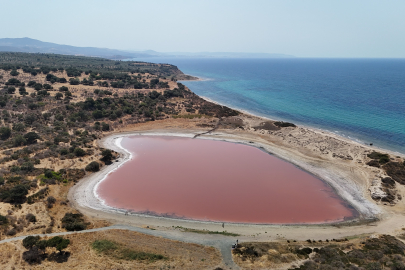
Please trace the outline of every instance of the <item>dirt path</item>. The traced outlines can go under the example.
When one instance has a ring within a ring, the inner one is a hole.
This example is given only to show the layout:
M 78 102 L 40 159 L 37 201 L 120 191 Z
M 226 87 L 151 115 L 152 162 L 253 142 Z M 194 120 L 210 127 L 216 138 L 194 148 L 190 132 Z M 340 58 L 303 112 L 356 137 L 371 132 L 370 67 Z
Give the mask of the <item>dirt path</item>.
M 170 231 L 164 231 L 154 230 L 142 228 L 126 225 L 114 225 L 112 226 L 92 229 L 74 232 L 62 232 L 47 234 L 35 234 L 31 236 L 37 235 L 41 237 L 48 236 L 46 237 L 60 236 L 78 233 L 84 233 L 102 231 L 116 229 L 133 231 L 154 236 L 178 241 L 198 244 L 215 247 L 220 250 L 223 260 L 224 264 L 231 269 L 240 269 L 233 261 L 231 251 L 231 247 L 236 241 L 236 237 L 230 237 L 218 235 L 212 235 L 192 233 L 177 231 L 178 230 Z M 21 240 L 30 235 L 25 235 L 17 237 L 1 240 L 0 244 L 6 243 L 19 240 Z

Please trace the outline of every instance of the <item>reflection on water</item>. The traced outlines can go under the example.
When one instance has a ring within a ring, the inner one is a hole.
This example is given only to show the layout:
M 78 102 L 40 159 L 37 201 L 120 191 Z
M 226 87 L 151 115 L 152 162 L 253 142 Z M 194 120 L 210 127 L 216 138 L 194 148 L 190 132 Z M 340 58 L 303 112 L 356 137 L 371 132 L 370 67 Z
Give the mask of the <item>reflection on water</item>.
M 352 212 L 334 192 L 331 188 L 318 179 L 288 163 L 253 147 L 227 142 L 188 138 L 155 136 L 135 136 L 122 139 L 122 146 L 134 154 L 132 160 L 127 162 L 103 181 L 97 191 L 99 195 L 108 205 L 119 208 L 130 209 L 134 211 L 167 216 L 182 217 L 191 219 L 251 223 L 314 223 L 337 220 L 353 216 Z

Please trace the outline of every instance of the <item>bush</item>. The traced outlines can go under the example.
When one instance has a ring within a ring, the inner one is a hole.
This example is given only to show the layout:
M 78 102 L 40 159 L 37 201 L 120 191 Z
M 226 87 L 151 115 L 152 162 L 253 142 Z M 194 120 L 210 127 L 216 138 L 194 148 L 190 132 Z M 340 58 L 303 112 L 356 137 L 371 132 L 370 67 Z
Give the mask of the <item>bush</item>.
M 368 162 L 367 165 L 374 167 L 375 167 L 379 168 L 380 166 L 380 165 L 379 161 L 375 160 L 372 160 Z
M 111 150 L 107 149 L 106 149 L 102 151 L 101 156 L 102 154 L 102 159 L 100 159 L 106 162 L 111 161 L 113 157 Z
M 29 81 L 27 85 L 29 87 L 33 87 L 36 83 L 36 81 Z
M 85 156 L 86 152 L 82 149 L 78 147 L 76 147 L 73 152 L 75 155 L 75 156 L 80 157 Z
M 26 220 L 29 222 L 35 223 L 37 220 L 36 221 L 36 216 L 30 213 L 26 215 Z
M 274 126 L 275 125 L 278 127 L 296 127 L 296 125 L 292 123 L 279 121 L 280 122 L 274 122 Z
M 63 86 L 59 88 L 59 91 L 64 92 L 65 92 L 69 90 L 68 87 L 64 86 Z
M 373 152 L 367 155 L 370 158 L 374 160 L 379 160 L 377 161 L 381 164 L 384 164 L 390 161 L 389 156 L 388 154 L 384 154 L 377 152 L 373 151 Z
M 12 70 L 10 73 L 11 76 L 18 76 L 19 74 L 20 73 L 16 70 Z
M 66 213 L 64 217 L 62 219 L 62 228 L 64 228 L 68 231 L 80 231 L 86 229 L 87 225 L 84 222 L 83 215 L 79 213 L 77 214 L 70 213 Z
M 52 170 L 46 170 L 44 174 L 45 177 L 48 178 L 53 178 L 53 174 Z
M 21 170 L 24 171 L 29 172 L 34 170 L 34 165 L 30 162 L 26 162 L 21 165 Z
M 33 132 L 28 132 L 30 133 L 25 134 L 24 137 L 26 139 L 26 143 L 29 144 L 33 144 L 37 142 L 37 139 L 40 139 L 40 137 L 37 133 Z
M 94 161 L 90 163 L 85 167 L 85 170 L 91 172 L 95 172 L 99 171 L 100 166 L 98 162 Z
M 70 85 L 79 85 L 80 84 L 80 80 L 71 78 L 69 81 Z
M 22 123 L 18 123 L 14 124 L 12 129 L 15 131 L 20 131 L 18 132 L 22 131 L 25 131 L 25 125 Z
M 92 248 L 99 252 L 105 252 L 112 251 L 116 249 L 117 249 L 118 245 L 115 243 L 111 241 L 107 240 L 96 240 L 91 244 Z
M 52 205 L 56 203 L 56 200 L 53 196 L 49 196 L 47 199 L 47 206 L 48 208 L 52 208 L 54 206 Z
M 9 194 L 10 202 L 16 204 L 20 204 L 24 203 L 26 199 L 26 195 L 28 194 L 28 188 L 25 186 L 20 184 L 15 186 L 11 189 L 10 188 Z
M 22 135 L 18 135 L 14 138 L 13 142 L 13 146 L 16 147 L 17 147 L 25 145 L 26 141 L 26 140 Z
M 110 130 L 110 128 L 109 124 L 108 124 L 104 122 L 103 123 L 102 121 L 101 126 L 102 131 L 106 131 Z
M 9 223 L 7 217 L 0 215 L 0 226 L 5 225 L 7 225 Z
M 38 91 L 42 89 L 42 84 L 38 83 L 37 82 L 34 86 L 34 88 L 37 92 Z
M 10 88 L 9 86 L 7 90 L 8 94 L 14 94 L 16 90 L 16 88 L 12 86 L 10 86 Z
M 0 130 L 0 138 L 3 140 L 7 140 L 11 135 L 11 129 L 7 127 L 1 127 Z

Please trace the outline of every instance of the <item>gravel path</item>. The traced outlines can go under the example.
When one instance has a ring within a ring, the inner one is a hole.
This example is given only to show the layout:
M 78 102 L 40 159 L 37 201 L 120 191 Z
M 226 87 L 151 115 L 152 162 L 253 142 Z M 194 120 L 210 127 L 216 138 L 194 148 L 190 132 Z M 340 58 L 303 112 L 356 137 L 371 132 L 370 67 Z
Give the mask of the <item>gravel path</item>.
M 62 232 L 47 234 L 35 234 L 31 236 L 37 235 L 42 237 L 47 236 L 49 237 L 67 235 L 77 233 L 84 233 L 102 231 L 110 230 L 115 229 L 128 230 L 146 234 L 158 237 L 162 237 L 168 239 L 191 243 L 199 244 L 214 247 L 220 250 L 222 256 L 224 264 L 230 269 L 240 269 L 233 261 L 231 253 L 231 247 L 236 241 L 236 237 L 230 237 L 218 235 L 212 235 L 192 233 L 177 231 L 165 231 L 153 230 L 137 227 L 125 225 L 114 225 L 112 226 L 92 229 L 74 232 Z M 22 236 L 1 240 L 0 244 L 6 243 L 19 240 L 22 240 L 29 235 Z

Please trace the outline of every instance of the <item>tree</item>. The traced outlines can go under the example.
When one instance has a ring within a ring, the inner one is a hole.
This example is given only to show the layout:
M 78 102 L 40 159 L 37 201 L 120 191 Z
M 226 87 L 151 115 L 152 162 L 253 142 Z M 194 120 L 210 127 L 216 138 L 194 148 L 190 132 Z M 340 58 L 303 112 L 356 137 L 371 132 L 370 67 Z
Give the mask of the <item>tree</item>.
M 64 86 L 63 86 L 59 88 L 59 91 L 63 92 L 68 91 L 68 87 Z
M 99 171 L 100 166 L 98 162 L 94 161 L 90 163 L 85 167 L 85 169 L 86 171 L 95 172 Z
M 111 150 L 107 149 L 106 149 L 102 151 L 101 156 L 102 154 L 102 159 L 100 159 L 106 162 L 111 161 L 113 157 Z
M 28 249 L 29 249 L 36 245 L 37 243 L 40 239 L 40 237 L 38 236 L 29 236 L 24 238 L 22 243 L 25 248 Z
M 82 149 L 78 147 L 76 147 L 73 152 L 77 157 L 80 157 L 85 156 L 86 152 Z
M 68 239 L 62 239 L 62 241 L 61 241 L 57 244 L 56 249 L 60 251 L 58 252 L 62 252 L 62 250 L 67 248 L 70 243 L 70 240 Z
M 57 94 L 56 92 L 55 98 L 56 100 L 60 100 L 63 96 L 63 94 L 59 92 Z
M 29 87 L 33 87 L 36 83 L 36 81 L 29 81 L 27 85 Z
M 71 85 L 79 85 L 80 84 L 80 80 L 78 79 L 74 79 L 73 78 L 69 79 L 70 86 Z
M 34 85 L 34 89 L 37 91 L 41 90 L 43 86 L 41 85 L 43 84 L 37 83 Z
M 29 132 L 24 135 L 25 140 L 26 138 L 26 143 L 29 144 L 33 144 L 37 142 L 37 139 L 40 139 L 40 136 L 35 132 Z
M 9 86 L 7 90 L 8 94 L 14 94 L 16 90 L 16 88 L 12 86 L 10 86 L 10 88 Z
M 69 91 L 68 90 L 65 94 L 65 98 L 70 98 L 72 95 L 73 94 Z
M 23 86 L 19 88 L 19 92 L 21 96 L 22 94 L 24 96 L 28 94 L 25 87 L 23 87 Z
M 19 74 L 20 73 L 16 71 L 18 70 L 12 70 L 10 73 L 11 76 L 18 76 Z
M 1 127 L 0 130 L 0 137 L 3 141 L 4 140 L 8 139 L 11 135 L 11 129 L 7 127 Z
M 49 247 L 55 247 L 60 253 L 63 249 L 67 248 L 70 243 L 70 241 L 69 239 L 65 239 L 59 236 L 55 236 L 47 241 L 48 248 Z
M 10 203 L 19 204 L 24 203 L 26 199 L 26 195 L 28 194 L 28 190 L 26 186 L 20 184 L 15 186 L 11 189 L 10 188 L 9 195 Z

